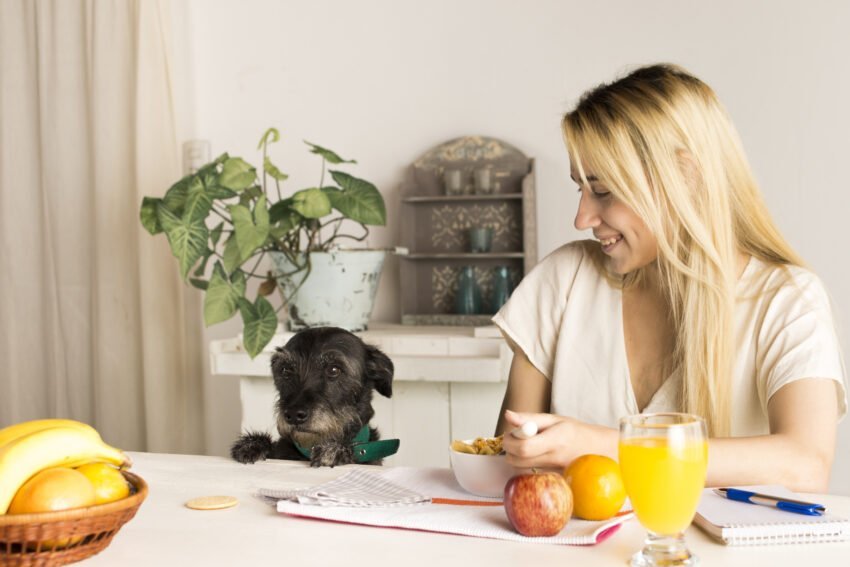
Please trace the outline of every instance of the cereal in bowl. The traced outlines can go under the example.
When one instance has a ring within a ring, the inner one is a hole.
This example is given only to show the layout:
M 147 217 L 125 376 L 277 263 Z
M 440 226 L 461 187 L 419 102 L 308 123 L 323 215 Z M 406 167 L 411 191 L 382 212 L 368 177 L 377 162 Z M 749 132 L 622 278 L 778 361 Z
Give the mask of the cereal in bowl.
M 502 435 L 495 437 L 479 437 L 475 439 L 470 443 L 459 440 L 454 440 L 451 445 L 452 450 L 462 453 L 485 455 L 497 455 L 503 452 L 502 443 Z

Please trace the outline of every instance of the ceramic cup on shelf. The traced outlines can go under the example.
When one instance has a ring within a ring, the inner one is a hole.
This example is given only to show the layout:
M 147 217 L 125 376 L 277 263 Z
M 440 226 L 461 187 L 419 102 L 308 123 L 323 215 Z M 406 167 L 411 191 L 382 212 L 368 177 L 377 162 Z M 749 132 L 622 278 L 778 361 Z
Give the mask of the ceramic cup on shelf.
M 488 167 L 483 167 L 474 170 L 474 193 L 481 195 L 486 195 L 494 193 L 494 175 L 492 169 Z
M 470 251 L 474 253 L 485 253 L 490 251 L 492 246 L 493 230 L 491 227 L 473 227 L 468 230 L 469 235 Z
M 465 184 L 464 181 L 463 171 L 460 169 L 446 169 L 443 173 L 443 181 L 446 195 L 459 195 L 463 193 Z

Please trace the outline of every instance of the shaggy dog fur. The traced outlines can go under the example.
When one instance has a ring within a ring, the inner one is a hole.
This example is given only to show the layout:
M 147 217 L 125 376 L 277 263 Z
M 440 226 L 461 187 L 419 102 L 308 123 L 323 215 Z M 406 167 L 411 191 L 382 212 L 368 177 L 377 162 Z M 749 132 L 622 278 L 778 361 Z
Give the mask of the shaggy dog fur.
M 276 407 L 277 427 L 280 437 L 275 442 L 268 433 L 246 432 L 231 447 L 231 458 L 243 463 L 251 463 L 268 458 L 278 459 L 305 460 L 292 441 L 303 447 L 312 447 L 310 461 L 312 467 L 341 465 L 355 462 L 351 444 L 359 430 L 370 421 L 374 414 L 371 402 L 373 389 L 387 398 L 392 396 L 393 362 L 376 347 L 366 344 L 350 332 L 334 327 L 303 329 L 273 355 L 271 365 L 275 386 L 278 392 Z M 370 426 L 370 441 L 379 438 L 378 431 Z

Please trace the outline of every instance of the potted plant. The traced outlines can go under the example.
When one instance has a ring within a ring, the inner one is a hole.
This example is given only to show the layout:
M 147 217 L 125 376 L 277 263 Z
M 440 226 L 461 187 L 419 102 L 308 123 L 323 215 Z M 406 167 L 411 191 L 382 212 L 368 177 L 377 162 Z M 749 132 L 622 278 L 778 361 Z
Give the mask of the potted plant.
M 335 325 L 357 331 L 366 327 L 386 250 L 342 249 L 339 244 L 344 240 L 363 241 L 369 234 L 368 225 L 386 225 L 386 211 L 383 197 L 374 185 L 338 169 L 327 170 L 327 165 L 355 164 L 332 151 L 305 141 L 310 152 L 322 158 L 322 171 L 319 184 L 284 197 L 280 185 L 288 178 L 268 157 L 268 145 L 279 140 L 279 131 L 271 127 L 261 138 L 257 148 L 263 151 L 262 172 L 241 158 L 223 155 L 172 185 L 162 198 L 143 197 L 140 214 L 142 226 L 153 235 L 165 233 L 184 280 L 204 291 L 204 319 L 207 326 L 226 321 L 239 311 L 243 321 L 243 344 L 252 358 L 268 344 L 277 329 L 279 312 L 287 308 L 290 328 L 294 330 L 308 326 Z M 249 279 L 262 279 L 253 302 L 246 297 Z M 364 290 L 327 289 L 332 285 L 345 283 L 366 284 Z M 276 270 L 261 271 L 267 254 Z M 337 315 L 349 315 L 343 321 L 333 320 L 321 307 Z M 358 227 L 356 234 L 343 229 L 348 220 Z M 278 291 L 279 305 L 275 308 L 268 298 Z M 316 300 L 321 291 L 327 291 L 331 297 Z M 325 184 L 327 172 L 334 183 Z

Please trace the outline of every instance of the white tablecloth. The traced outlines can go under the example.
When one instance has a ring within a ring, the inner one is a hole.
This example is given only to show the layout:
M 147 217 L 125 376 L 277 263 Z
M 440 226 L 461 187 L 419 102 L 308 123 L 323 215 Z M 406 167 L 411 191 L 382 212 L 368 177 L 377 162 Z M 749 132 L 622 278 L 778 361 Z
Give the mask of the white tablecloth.
M 618 533 L 599 545 L 582 547 L 530 544 L 406 530 L 368 527 L 281 516 L 273 508 L 251 495 L 262 485 L 304 487 L 330 480 L 345 472 L 348 467 L 312 469 L 302 463 L 275 460 L 245 466 L 224 458 L 143 453 L 131 453 L 135 472 L 147 480 L 151 492 L 135 518 L 124 526 L 107 549 L 83 564 L 114 567 L 225 566 L 338 566 L 447 567 L 453 565 L 494 567 L 536 565 L 609 566 L 624 567 L 629 556 L 641 547 L 644 533 L 637 521 L 628 522 Z M 746 548 L 729 548 L 715 543 L 693 526 L 685 537 L 704 565 L 743 566 L 766 565 L 780 566 L 850 565 L 850 543 Z M 237 496 L 239 503 L 235 508 L 205 512 L 186 509 L 183 503 L 194 497 L 218 494 Z M 818 496 L 835 513 L 850 518 L 850 497 Z

